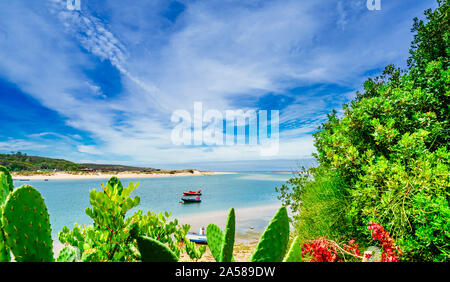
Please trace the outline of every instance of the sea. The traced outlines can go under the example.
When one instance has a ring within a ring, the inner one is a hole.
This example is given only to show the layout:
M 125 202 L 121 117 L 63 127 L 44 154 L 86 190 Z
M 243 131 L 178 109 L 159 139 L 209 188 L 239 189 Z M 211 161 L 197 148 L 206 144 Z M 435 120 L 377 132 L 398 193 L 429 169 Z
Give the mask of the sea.
M 170 212 L 173 218 L 228 210 L 232 207 L 237 208 L 248 208 L 268 205 L 281 204 L 277 197 L 279 194 L 274 190 L 292 177 L 293 173 L 275 172 L 245 172 L 229 174 L 193 176 L 178 176 L 132 179 L 134 178 L 121 178 L 123 185 L 127 187 L 130 182 L 139 184 L 138 188 L 133 192 L 132 197 L 140 196 L 140 205 L 129 211 L 126 216 L 131 215 L 138 210 L 160 212 Z M 57 238 L 57 234 L 65 226 L 72 229 L 75 223 L 91 225 L 93 220 L 85 214 L 85 208 L 90 207 L 89 192 L 94 189 L 101 190 L 101 182 L 106 183 L 108 179 L 81 179 L 79 180 L 37 180 L 25 181 L 13 180 L 16 187 L 24 184 L 31 185 L 39 190 L 43 197 L 49 211 L 52 230 L 52 237 Z M 183 191 L 196 190 L 202 190 L 201 203 L 187 204 L 180 203 Z

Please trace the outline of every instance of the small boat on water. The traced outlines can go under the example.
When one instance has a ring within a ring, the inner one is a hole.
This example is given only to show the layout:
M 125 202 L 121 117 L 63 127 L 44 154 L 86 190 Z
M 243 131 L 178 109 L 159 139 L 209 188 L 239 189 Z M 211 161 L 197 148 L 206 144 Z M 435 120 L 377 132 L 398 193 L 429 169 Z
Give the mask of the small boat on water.
M 192 242 L 199 244 L 207 244 L 207 240 L 204 227 L 203 226 L 200 230 L 200 233 L 190 232 L 186 234 L 186 239 L 190 240 Z
M 201 201 L 200 197 L 191 198 L 189 197 L 183 197 L 180 199 L 184 202 L 182 203 L 197 203 L 201 202 Z
M 202 235 L 194 233 L 189 233 L 187 234 L 186 235 L 186 239 L 190 240 L 192 242 L 199 244 L 207 244 L 207 242 L 206 235 Z
M 191 191 L 185 192 L 183 192 L 183 195 L 186 196 L 200 196 L 202 195 L 201 190 L 195 191 L 189 190 Z

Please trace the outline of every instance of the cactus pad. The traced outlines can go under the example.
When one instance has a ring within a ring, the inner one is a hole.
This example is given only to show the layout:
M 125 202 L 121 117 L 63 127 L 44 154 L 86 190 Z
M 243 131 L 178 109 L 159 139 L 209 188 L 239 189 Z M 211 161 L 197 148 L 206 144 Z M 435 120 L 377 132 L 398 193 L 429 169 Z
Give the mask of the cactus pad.
M 10 192 L 10 187 L 7 179 L 7 175 L 2 171 L 0 171 L 0 207 L 2 206 L 5 201 L 8 195 L 11 191 Z
M 281 262 L 286 252 L 287 247 L 289 240 L 289 220 L 286 208 L 282 206 L 277 212 L 269 224 L 261 237 L 251 258 L 250 262 Z
M 10 253 L 9 249 L 6 244 L 5 238 L 4 237 L 3 232 L 0 228 L 0 262 L 10 262 Z
M 80 251 L 78 248 L 71 246 L 65 246 L 60 252 L 57 259 L 57 262 L 76 262 L 80 261 L 81 257 Z
M 178 258 L 167 246 L 160 242 L 154 239 L 144 236 L 140 236 L 136 239 L 138 244 L 138 248 L 141 255 L 141 260 L 144 262 L 177 262 Z
M 51 233 L 48 210 L 41 195 L 34 187 L 25 184 L 9 194 L 4 207 L 2 215 L 3 228 L 7 243 L 15 257 L 16 261 L 23 262 L 48 261 L 54 261 L 53 255 Z
M 11 176 L 9 172 L 5 167 L 1 166 L 0 167 L 0 212 L 1 212 L 1 208 L 6 199 L 8 195 L 12 190 L 12 180 Z M 1 214 L 0 215 L 0 262 L 9 262 L 10 260 L 10 252 L 5 240 L 5 237 L 2 229 L 1 218 Z
M 292 243 L 290 249 L 287 254 L 284 260 L 284 262 L 301 262 L 301 258 L 302 252 L 301 254 L 300 238 L 298 237 L 296 237 Z
M 209 224 L 206 231 L 207 243 L 212 254 L 216 261 L 219 262 L 220 260 L 220 255 L 222 247 L 223 241 L 223 234 L 219 227 L 215 224 Z
M 225 231 L 222 248 L 220 254 L 220 262 L 231 262 L 231 261 L 233 257 L 233 251 L 235 235 L 235 213 L 233 208 L 231 208 L 229 212 L 225 228 Z
M 0 172 L 1 172 L 6 176 L 6 180 L 7 186 L 9 190 L 9 192 L 12 192 L 14 188 L 12 176 L 11 175 L 7 168 L 3 167 L 5 166 L 0 166 Z

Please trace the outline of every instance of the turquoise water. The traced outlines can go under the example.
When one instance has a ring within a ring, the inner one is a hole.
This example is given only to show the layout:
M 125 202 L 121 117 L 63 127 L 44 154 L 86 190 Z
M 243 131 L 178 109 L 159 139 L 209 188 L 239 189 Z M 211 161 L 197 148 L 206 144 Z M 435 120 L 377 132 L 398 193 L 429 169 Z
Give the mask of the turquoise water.
M 291 177 L 291 174 L 273 173 L 259 173 L 243 173 L 223 175 L 186 176 L 174 177 L 129 179 L 121 178 L 122 183 L 127 186 L 130 181 L 141 184 L 132 195 L 141 197 L 140 206 L 128 212 L 128 216 L 138 209 L 156 211 L 154 212 L 171 211 L 174 218 L 184 215 L 192 215 L 205 212 L 226 210 L 231 207 L 240 208 L 258 206 L 279 203 L 275 189 Z M 49 211 L 52 230 L 52 234 L 55 238 L 64 225 L 72 228 L 75 222 L 82 224 L 92 224 L 92 220 L 85 214 L 85 209 L 90 206 L 88 193 L 93 189 L 100 190 L 100 182 L 106 182 L 106 179 L 85 179 L 83 180 L 52 180 L 48 181 L 36 180 L 24 182 L 15 180 L 15 187 L 25 184 L 32 185 L 40 191 L 44 198 Z M 202 202 L 193 204 L 180 204 L 179 202 L 183 191 L 194 190 L 202 189 Z

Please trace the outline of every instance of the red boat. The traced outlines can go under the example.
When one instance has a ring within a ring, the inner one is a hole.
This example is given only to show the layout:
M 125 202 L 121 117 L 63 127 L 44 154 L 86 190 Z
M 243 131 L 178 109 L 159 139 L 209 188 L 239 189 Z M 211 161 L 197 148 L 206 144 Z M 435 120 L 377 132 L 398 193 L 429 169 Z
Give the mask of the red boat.
M 195 191 L 189 190 L 191 191 L 185 192 L 183 192 L 183 195 L 186 196 L 200 196 L 202 195 L 201 190 Z

